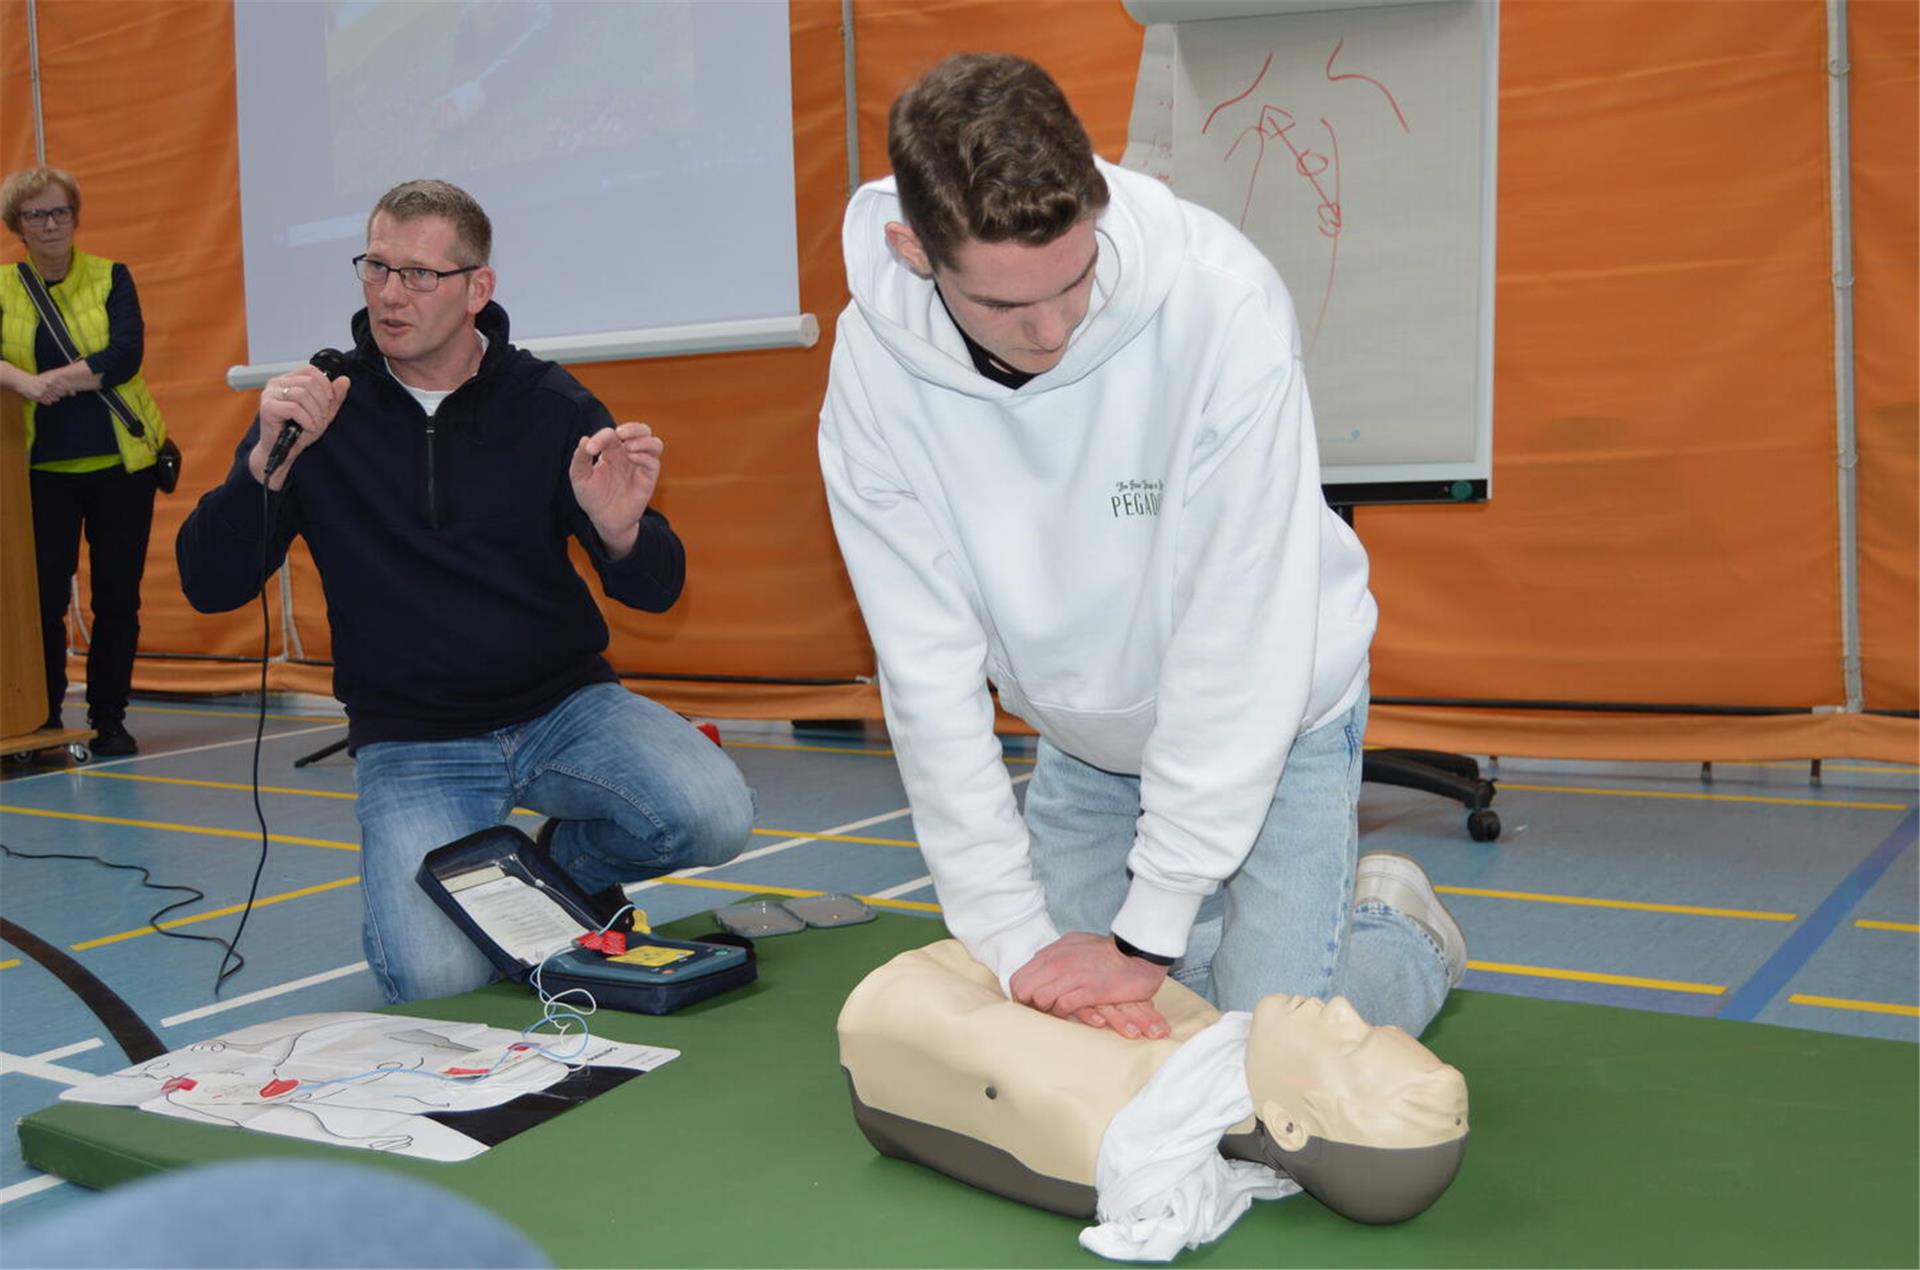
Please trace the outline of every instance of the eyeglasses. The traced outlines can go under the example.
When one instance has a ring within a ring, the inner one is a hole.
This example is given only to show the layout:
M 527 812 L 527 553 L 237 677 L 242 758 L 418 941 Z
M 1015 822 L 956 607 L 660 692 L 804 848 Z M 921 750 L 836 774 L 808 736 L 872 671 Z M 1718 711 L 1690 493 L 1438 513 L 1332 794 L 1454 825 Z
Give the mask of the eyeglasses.
M 48 223 L 59 224 L 69 223 L 75 210 L 72 206 L 57 206 L 52 208 L 22 210 L 19 214 L 22 221 L 38 226 Z
M 376 289 L 382 288 L 390 274 L 397 274 L 406 290 L 423 293 L 434 292 L 444 278 L 470 273 L 482 267 L 478 265 L 446 270 L 417 266 L 397 268 L 370 256 L 363 254 L 353 258 L 352 263 L 357 276 L 367 288 Z

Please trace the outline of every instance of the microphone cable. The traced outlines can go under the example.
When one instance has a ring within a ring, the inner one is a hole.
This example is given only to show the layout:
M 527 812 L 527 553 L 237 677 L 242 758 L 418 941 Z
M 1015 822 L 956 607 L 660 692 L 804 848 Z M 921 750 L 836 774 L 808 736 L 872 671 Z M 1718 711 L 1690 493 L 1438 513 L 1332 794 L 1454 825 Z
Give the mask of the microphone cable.
M 262 636 L 256 729 L 251 758 L 251 800 L 260 834 L 259 853 L 239 922 L 223 956 L 214 987 L 214 995 L 218 997 L 227 979 L 244 968 L 245 960 L 238 948 L 256 899 L 268 853 L 270 837 L 260 794 L 260 764 L 266 716 L 271 639 L 270 611 L 267 598 L 268 572 L 273 526 L 273 491 L 269 484 L 272 473 L 267 470 L 262 478 L 262 539 L 259 571 Z M 348 367 L 343 354 L 329 347 L 315 352 L 308 362 L 322 370 L 330 382 L 340 377 Z
M 260 761 L 264 738 L 271 640 L 270 611 L 267 598 L 268 574 L 272 532 L 272 492 L 267 484 L 262 482 L 262 515 L 263 533 L 259 572 L 261 579 L 259 595 L 262 624 L 262 638 L 255 738 L 252 748 L 250 781 L 252 804 L 260 834 L 259 853 L 239 922 L 223 956 L 214 987 L 214 995 L 218 997 L 227 979 L 244 968 L 245 958 L 239 951 L 239 945 L 256 899 L 269 849 L 269 832 L 260 795 Z

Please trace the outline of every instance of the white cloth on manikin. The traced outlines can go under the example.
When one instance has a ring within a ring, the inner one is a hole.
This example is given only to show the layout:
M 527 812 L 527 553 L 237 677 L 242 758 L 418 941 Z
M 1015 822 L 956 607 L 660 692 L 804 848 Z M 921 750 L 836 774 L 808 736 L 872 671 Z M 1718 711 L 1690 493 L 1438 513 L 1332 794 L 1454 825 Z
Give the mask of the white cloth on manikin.
M 1244 1069 L 1252 1014 L 1231 1011 L 1182 1045 L 1108 1125 L 1096 1165 L 1097 1225 L 1081 1231 L 1080 1245 L 1108 1259 L 1168 1261 L 1182 1251 L 1220 1237 L 1256 1199 L 1278 1199 L 1299 1192 L 1298 1184 L 1262 1164 L 1224 1159 L 1218 1149 L 1222 1135 L 1254 1113 Z

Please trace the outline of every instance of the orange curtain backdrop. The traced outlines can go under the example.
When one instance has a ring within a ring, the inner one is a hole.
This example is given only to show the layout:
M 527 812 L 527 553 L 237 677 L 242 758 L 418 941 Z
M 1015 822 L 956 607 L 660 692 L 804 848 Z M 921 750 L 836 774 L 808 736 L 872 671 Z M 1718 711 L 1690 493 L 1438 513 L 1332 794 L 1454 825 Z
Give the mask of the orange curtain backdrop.
M 24 0 L 0 0 L 0 171 L 11 172 L 33 164 L 35 159 L 32 93 L 29 63 L 29 44 L 25 27 L 27 14 Z M 19 244 L 13 241 L 8 259 L 19 258 Z
M 1374 693 L 1428 697 L 1803 707 L 1843 703 L 1836 540 L 1824 11 L 1819 3 L 1552 2 L 1502 5 L 1493 499 L 1486 507 L 1362 509 L 1356 526 L 1372 553 L 1383 620 L 1375 649 Z
M 1870 708 L 1915 710 L 1920 701 L 1920 572 L 1916 568 L 1916 541 L 1920 539 L 1920 412 L 1916 408 L 1916 348 L 1920 346 L 1920 220 L 1916 219 L 1917 157 L 1920 153 L 1920 6 L 1905 0 L 1858 0 L 1849 6 L 1852 178 L 1855 289 L 1854 302 L 1862 668 L 1865 703 Z
M 197 687 L 205 667 L 165 660 L 173 654 L 257 657 L 262 639 L 257 609 L 212 619 L 192 612 L 181 595 L 171 555 L 175 532 L 201 491 L 220 480 L 251 414 L 250 405 L 223 384 L 227 366 L 246 360 L 231 8 L 202 0 L 40 0 L 36 8 L 47 162 L 71 171 L 83 189 L 84 207 L 75 242 L 87 250 L 129 264 L 139 290 L 146 329 L 144 374 L 185 460 L 181 489 L 157 500 L 143 596 L 141 650 L 135 684 L 144 689 Z M 6 65 L 25 65 L 25 4 L 8 2 Z M 239 666 L 211 678 L 222 687 L 244 687 L 256 673 Z M 20 166 L 32 162 L 30 117 Z M 2 136 L 11 144 L 18 131 L 10 111 Z M 9 235 L 7 260 L 20 259 L 20 243 Z M 278 645 L 278 591 L 270 608 Z M 83 595 L 88 585 L 84 550 L 80 569 Z
M 970 51 L 1011 52 L 1043 64 L 1066 92 L 1100 156 L 1118 162 L 1123 149 L 1144 30 L 1113 0 L 883 0 L 854 0 L 861 179 L 868 182 L 891 172 L 886 150 L 887 116 L 894 98 L 914 79 L 949 54 Z

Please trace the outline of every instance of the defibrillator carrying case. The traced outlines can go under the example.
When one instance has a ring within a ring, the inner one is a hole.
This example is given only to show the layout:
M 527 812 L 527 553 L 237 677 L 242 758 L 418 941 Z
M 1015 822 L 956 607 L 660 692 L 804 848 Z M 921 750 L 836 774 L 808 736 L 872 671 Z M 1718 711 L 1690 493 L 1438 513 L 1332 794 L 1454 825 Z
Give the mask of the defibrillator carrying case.
M 648 1014 L 665 1014 L 755 980 L 758 968 L 751 941 L 723 934 L 697 941 L 667 939 L 633 928 L 634 909 L 616 916 L 617 908 L 588 897 L 518 828 L 502 825 L 485 829 L 428 852 L 416 876 L 420 886 L 507 977 L 532 984 L 549 997 L 570 989 L 585 989 L 600 1006 Z M 620 937 L 610 942 L 598 934 L 604 930 Z M 584 946 L 583 938 L 601 947 Z

